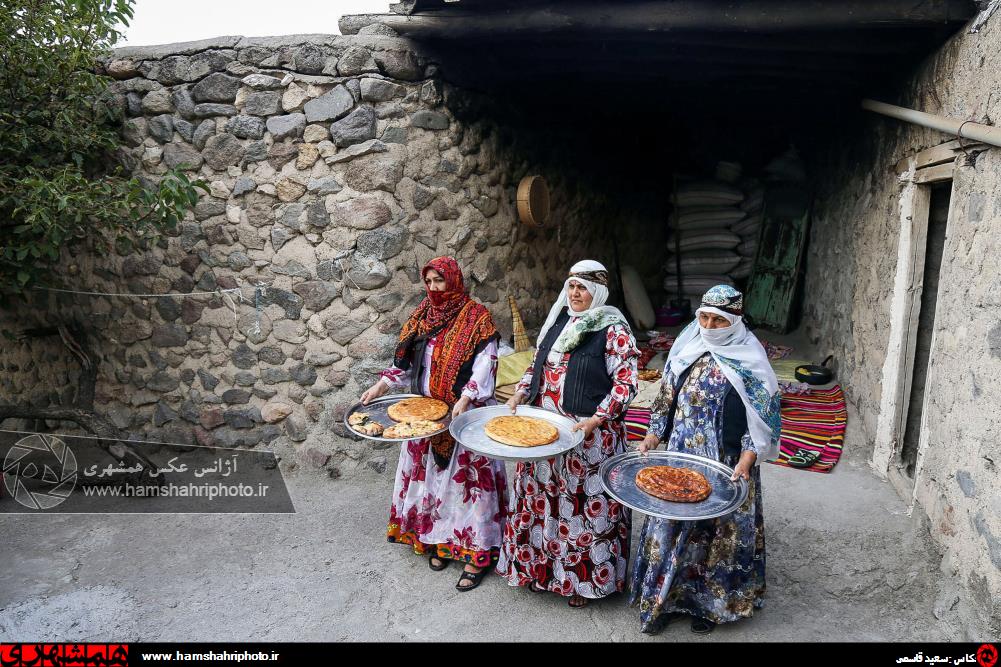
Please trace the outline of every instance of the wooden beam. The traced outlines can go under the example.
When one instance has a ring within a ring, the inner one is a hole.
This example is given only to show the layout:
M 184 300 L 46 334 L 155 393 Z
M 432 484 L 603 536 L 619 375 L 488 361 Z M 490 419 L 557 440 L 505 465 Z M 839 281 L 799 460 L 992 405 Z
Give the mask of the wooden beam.
M 702 31 L 688 32 L 622 33 L 600 36 L 600 42 L 614 44 L 623 43 L 640 46 L 665 44 L 751 52 L 861 55 L 866 54 L 878 55 L 911 54 L 921 45 L 915 42 L 915 30 L 898 28 L 892 30 L 876 28 L 834 32 L 824 31 L 801 31 L 779 35 L 773 34 Z M 574 36 L 567 35 L 567 42 L 579 43 L 582 39 L 592 44 L 596 38 L 582 34 Z M 554 41 L 556 36 L 548 36 L 546 41 Z
M 955 163 L 946 163 L 935 166 L 917 170 L 914 177 L 914 182 L 918 184 L 927 184 L 943 182 L 953 179 L 955 171 Z
M 781 33 L 809 30 L 834 31 L 861 27 L 940 26 L 970 19 L 974 13 L 974 4 L 966 0 L 882 0 L 876 3 L 869 0 L 765 0 L 727 4 L 725 8 L 698 0 L 648 0 L 639 2 L 604 4 L 573 2 L 544 7 L 477 11 L 464 8 L 461 4 L 431 13 L 407 15 L 391 14 L 345 15 L 339 22 L 341 34 L 356 34 L 361 28 L 374 23 L 384 23 L 402 35 L 417 38 L 481 38 L 516 33 L 592 32 L 596 34 L 623 32 L 659 32 L 693 30 Z
M 863 73 L 857 68 L 831 69 L 810 66 L 794 67 L 756 63 L 710 62 L 682 59 L 650 59 L 628 62 L 611 59 L 606 61 L 565 59 L 505 60 L 503 68 L 481 64 L 474 68 L 447 67 L 448 60 L 439 61 L 445 65 L 446 78 L 456 83 L 461 79 L 504 81 L 539 82 L 553 89 L 569 81 L 586 83 L 606 79 L 625 81 L 649 82 L 671 87 L 687 84 L 706 86 L 714 81 L 725 80 L 737 81 L 740 87 L 753 82 L 766 83 L 809 82 L 820 88 L 836 87 L 859 92 L 869 76 L 880 71 L 874 70 Z M 471 62 L 477 62 L 475 55 L 467 54 Z
M 969 140 L 958 141 L 953 140 L 922 151 L 913 156 L 899 161 L 896 166 L 896 172 L 901 173 L 906 172 L 910 167 L 911 160 L 915 159 L 915 168 L 920 169 L 954 161 L 958 153 L 964 150 L 970 150 L 974 148 L 983 148 L 985 144 Z
M 862 75 L 896 70 L 894 59 L 879 59 L 874 61 L 863 56 L 842 55 L 838 56 L 817 54 L 793 56 L 776 53 L 741 53 L 724 50 L 689 49 L 672 47 L 656 49 L 600 50 L 569 47 L 563 48 L 538 48 L 524 47 L 520 49 L 494 48 L 483 50 L 473 48 L 442 51 L 447 57 L 443 64 L 461 59 L 468 59 L 484 64 L 487 56 L 501 56 L 503 66 L 512 69 L 522 68 L 567 71 L 569 64 L 572 68 L 589 70 L 594 67 L 611 67 L 623 71 L 635 66 L 648 73 L 655 73 L 660 67 L 682 67 L 697 70 L 719 67 L 731 68 L 736 72 L 752 73 L 757 70 L 773 69 Z

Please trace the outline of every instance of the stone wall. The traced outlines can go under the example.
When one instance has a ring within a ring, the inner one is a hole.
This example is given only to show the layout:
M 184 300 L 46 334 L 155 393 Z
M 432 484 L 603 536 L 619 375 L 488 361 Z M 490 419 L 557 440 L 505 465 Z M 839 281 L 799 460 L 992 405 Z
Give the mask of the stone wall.
M 61 321 L 82 323 L 100 360 L 96 405 L 132 437 L 167 442 L 227 446 L 270 445 L 298 460 L 333 468 L 355 462 L 382 469 L 386 454 L 349 438 L 339 423 L 345 410 L 390 362 L 399 327 L 423 295 L 418 268 L 435 255 L 452 254 L 460 261 L 473 296 L 489 306 L 505 338 L 512 334 L 507 295 L 515 296 L 530 327 L 540 324 L 568 268 L 614 220 L 600 191 L 573 177 L 577 170 L 558 148 L 504 126 L 486 112 L 491 102 L 444 86 L 434 65 L 418 53 L 413 44 L 377 27 L 357 36 L 299 36 L 261 39 L 223 38 L 196 43 L 120 49 L 106 65 L 126 118 L 124 163 L 150 179 L 176 166 L 207 182 L 211 188 L 170 237 L 141 253 L 100 258 L 83 250 L 64 258 L 68 285 L 79 290 L 136 294 L 184 294 L 239 288 L 232 303 L 222 294 L 152 299 L 41 293 L 32 302 L 0 315 L 0 329 L 19 330 Z M 55 336 L 5 344 L 0 355 L 0 400 L 64 405 L 74 394 L 77 360 Z M 544 228 L 531 228 L 517 221 L 515 194 L 519 178 L 532 172 L 546 175 L 552 191 L 552 218 Z
M 971 163 L 962 158 L 956 173 L 942 266 L 928 380 L 925 416 L 927 444 L 916 475 L 915 500 L 930 518 L 933 533 L 946 552 L 942 567 L 945 574 L 955 577 L 956 588 L 939 602 L 943 613 L 954 606 L 960 611 L 971 638 L 985 639 L 1001 632 L 1001 476 L 1001 425 L 998 418 L 1001 389 L 995 380 L 1001 373 L 1001 271 L 993 260 L 1001 251 L 1001 149 L 994 148 Z M 947 135 L 872 115 L 860 135 L 845 136 L 822 170 L 807 260 L 805 326 L 822 351 L 834 353 L 850 407 L 846 455 L 862 463 L 872 454 L 883 391 L 894 390 L 883 382 L 883 368 L 886 361 L 901 215 L 899 199 L 903 187 L 893 165 L 917 151 L 948 141 Z M 987 122 L 1001 118 L 1001 23 L 996 17 L 977 34 L 960 33 L 920 67 L 902 87 L 898 100 L 886 100 L 932 113 Z

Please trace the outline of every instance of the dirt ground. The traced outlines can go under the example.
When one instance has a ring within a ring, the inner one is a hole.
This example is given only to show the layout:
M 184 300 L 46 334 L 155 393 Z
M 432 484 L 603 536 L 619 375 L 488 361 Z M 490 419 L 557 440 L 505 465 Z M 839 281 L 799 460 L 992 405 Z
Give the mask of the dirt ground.
M 463 594 L 453 589 L 460 569 L 455 565 L 440 573 L 429 571 L 426 560 L 384 538 L 397 451 L 391 448 L 387 470 L 381 474 L 364 466 L 333 480 L 317 469 L 298 469 L 286 475 L 297 513 L 289 515 L 10 515 L 3 518 L 7 557 L 0 578 L 0 640 L 178 641 L 213 640 L 402 640 L 795 641 L 948 640 L 958 637 L 948 610 L 936 609 L 940 559 L 919 520 L 908 516 L 903 502 L 861 462 L 844 459 L 829 476 L 765 464 L 763 475 L 767 548 L 768 589 L 765 607 L 751 619 L 719 627 L 708 638 L 691 634 L 687 623 L 675 623 L 655 638 L 639 633 L 638 613 L 618 594 L 578 611 L 553 594 L 535 595 L 490 575 L 477 590 Z

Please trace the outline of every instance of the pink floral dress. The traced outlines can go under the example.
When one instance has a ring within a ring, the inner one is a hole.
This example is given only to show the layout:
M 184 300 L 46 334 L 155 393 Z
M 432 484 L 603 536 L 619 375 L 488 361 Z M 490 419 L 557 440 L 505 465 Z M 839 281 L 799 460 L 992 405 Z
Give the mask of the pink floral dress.
M 387 533 L 389 541 L 411 545 L 416 554 L 426 554 L 433 548 L 439 557 L 467 562 L 479 567 L 491 566 L 497 560 L 507 506 L 506 493 L 507 482 L 503 462 L 487 458 L 469 451 L 457 443 L 447 469 L 440 469 L 435 462 L 428 437 L 403 443 L 398 464 Z M 470 397 L 472 407 L 497 403 L 493 398 L 496 374 L 498 345 L 492 340 L 474 359 L 471 378 L 463 388 L 462 395 Z M 407 390 L 410 386 L 410 373 L 394 366 L 381 374 L 381 381 L 394 389 Z M 429 395 L 428 381 L 436 338 L 431 337 L 426 348 L 421 385 L 423 395 Z
M 548 590 L 567 597 L 574 595 L 596 599 L 624 589 L 629 550 L 630 512 L 604 493 L 598 477 L 598 468 L 608 458 L 626 450 L 626 434 L 622 417 L 637 391 L 639 350 L 629 328 L 614 324 L 606 332 L 606 369 L 614 387 L 599 406 L 595 414 L 604 420 L 581 445 L 564 455 L 544 461 L 518 463 L 515 473 L 512 508 L 504 529 L 504 541 L 496 570 L 513 586 L 524 586 L 534 582 Z M 551 352 L 545 362 L 536 405 L 579 420 L 592 415 L 569 415 L 562 407 L 563 385 L 571 353 Z M 531 383 L 533 370 L 531 365 L 517 389 L 527 393 Z

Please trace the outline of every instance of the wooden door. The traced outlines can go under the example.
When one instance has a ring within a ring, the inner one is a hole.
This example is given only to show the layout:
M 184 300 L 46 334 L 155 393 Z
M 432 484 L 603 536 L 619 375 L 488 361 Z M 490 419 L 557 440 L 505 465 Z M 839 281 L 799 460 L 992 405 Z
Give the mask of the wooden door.
M 766 193 L 764 214 L 753 271 L 745 295 L 745 313 L 753 324 L 780 333 L 786 333 L 793 327 L 802 267 L 802 258 L 808 235 L 810 197 L 806 188 L 793 184 L 782 184 L 769 187 Z

